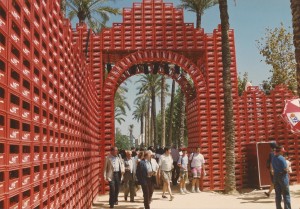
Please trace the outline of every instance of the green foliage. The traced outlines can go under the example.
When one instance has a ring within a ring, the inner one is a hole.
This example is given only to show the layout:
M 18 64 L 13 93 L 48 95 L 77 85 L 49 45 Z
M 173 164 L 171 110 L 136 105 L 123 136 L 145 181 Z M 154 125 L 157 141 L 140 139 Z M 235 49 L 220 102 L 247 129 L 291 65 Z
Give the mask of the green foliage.
M 286 29 L 282 23 L 279 27 L 273 29 L 267 28 L 266 30 L 265 37 L 264 37 L 257 41 L 259 51 L 261 55 L 265 58 L 265 62 L 272 67 L 270 71 L 272 76 L 267 80 L 263 82 L 263 89 L 266 91 L 272 90 L 276 85 L 281 84 L 285 84 L 291 91 L 295 91 L 297 86 L 296 77 L 296 67 L 295 54 L 293 44 L 293 35 Z
M 173 116 L 174 120 L 172 122 L 172 127 L 173 131 L 171 144 L 172 143 L 178 145 L 179 145 L 180 131 L 180 115 L 181 111 L 180 111 L 182 103 L 183 95 L 182 93 L 181 95 L 181 90 L 179 87 L 176 91 L 174 98 L 174 111 Z M 187 132 L 186 119 L 185 117 L 184 134 L 184 144 L 186 147 L 188 138 L 187 136 Z M 170 117 L 166 118 L 166 127 L 169 127 L 169 125 L 171 122 Z M 170 111 L 170 104 L 169 102 L 166 109 L 167 115 L 169 115 Z M 166 138 L 170 137 L 169 136 L 169 134 L 167 131 L 166 133 Z
M 115 104 L 115 108 L 114 106 L 115 112 L 115 120 L 120 124 L 126 120 L 122 117 L 125 116 L 126 116 L 126 109 L 130 110 L 130 106 L 129 105 L 126 101 L 126 97 L 123 95 L 129 90 L 124 86 L 123 85 L 119 87 L 115 94 L 114 102 Z
M 245 90 L 245 87 L 248 81 L 248 74 L 246 71 L 241 78 L 241 76 L 239 72 L 238 79 L 238 93 L 240 97 Z
M 118 128 L 116 128 L 116 133 L 115 137 L 116 141 L 116 147 L 117 145 L 118 149 L 122 149 L 126 150 L 130 149 L 131 145 L 131 144 L 130 140 L 128 136 L 122 134 L 120 129 Z
M 68 17 L 72 20 L 76 15 L 80 23 L 86 22 L 93 30 L 95 32 L 99 32 L 103 28 L 104 28 L 109 19 L 109 15 L 112 14 L 116 15 L 120 13 L 119 9 L 113 8 L 109 6 L 105 5 L 106 4 L 110 2 L 114 2 L 116 0 L 67 0 L 66 4 L 67 6 L 67 11 Z

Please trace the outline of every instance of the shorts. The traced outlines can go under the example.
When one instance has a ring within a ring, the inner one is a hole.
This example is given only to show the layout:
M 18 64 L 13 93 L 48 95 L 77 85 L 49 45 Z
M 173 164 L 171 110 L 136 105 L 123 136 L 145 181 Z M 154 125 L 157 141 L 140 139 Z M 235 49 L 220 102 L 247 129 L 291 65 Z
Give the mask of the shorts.
M 165 182 L 171 182 L 172 176 L 172 175 L 171 171 L 162 171 L 162 180 Z
M 191 170 L 193 178 L 200 178 L 201 176 L 201 167 L 195 167 Z
M 187 181 L 188 177 L 188 172 L 183 170 L 180 171 L 180 176 L 181 180 Z

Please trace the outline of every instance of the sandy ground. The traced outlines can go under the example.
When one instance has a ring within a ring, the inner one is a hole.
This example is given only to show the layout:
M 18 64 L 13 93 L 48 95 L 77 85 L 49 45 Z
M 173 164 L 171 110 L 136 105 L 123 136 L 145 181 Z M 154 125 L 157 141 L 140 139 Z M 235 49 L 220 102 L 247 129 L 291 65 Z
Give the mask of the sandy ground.
M 153 196 L 153 201 L 150 205 L 151 209 L 163 209 L 167 208 L 178 209 L 242 209 L 275 209 L 275 196 L 274 191 L 268 199 L 264 194 L 264 190 L 245 189 L 238 195 L 225 195 L 221 193 L 209 191 L 210 192 L 193 193 L 181 195 L 176 187 L 173 188 L 173 190 L 175 197 L 173 201 L 169 201 L 169 199 L 161 199 L 161 190 L 155 190 Z M 124 197 L 122 192 L 120 192 L 119 199 L 119 204 L 113 208 L 122 209 L 143 209 L 143 196 L 141 191 L 138 191 L 137 196 L 134 203 L 129 202 L 125 202 Z M 290 186 L 291 194 L 291 201 L 293 209 L 300 209 L 300 185 L 294 185 Z M 93 205 L 92 209 L 98 209 L 109 208 L 108 201 L 108 195 L 101 195 L 96 198 Z

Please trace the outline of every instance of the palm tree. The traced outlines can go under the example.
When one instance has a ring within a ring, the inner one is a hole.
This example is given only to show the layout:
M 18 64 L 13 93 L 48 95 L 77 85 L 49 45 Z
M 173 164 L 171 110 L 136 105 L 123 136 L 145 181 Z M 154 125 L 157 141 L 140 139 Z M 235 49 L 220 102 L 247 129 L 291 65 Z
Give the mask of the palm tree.
M 126 109 L 130 110 L 130 106 L 129 105 L 126 101 L 126 97 L 123 95 L 129 90 L 126 87 L 122 86 L 120 86 L 116 92 L 114 101 L 115 105 L 114 110 L 115 108 L 115 120 L 120 124 L 125 121 L 123 117 L 124 116 L 126 116 Z
M 143 97 L 137 97 L 134 102 L 136 105 L 135 104 L 135 109 L 133 113 L 133 119 L 138 120 L 136 121 L 141 122 L 140 133 L 142 136 L 144 133 L 144 119 L 147 109 L 147 98 Z
M 66 9 L 66 0 L 61 0 L 60 7 L 61 12 L 63 17 L 65 17 Z
M 133 137 L 133 130 L 134 126 L 135 125 L 131 124 L 129 125 L 129 129 L 128 129 L 130 134 L 129 139 L 130 137 L 130 144 L 133 145 L 134 144 Z
M 297 88 L 298 96 L 300 96 L 300 26 L 299 28 L 300 22 L 300 4 L 299 0 L 290 0 L 293 19 L 293 26 L 294 38 L 295 54 L 297 66 L 296 64 L 297 83 Z
M 169 127 L 168 136 L 168 140 L 167 144 L 168 146 L 171 145 L 172 139 L 172 135 L 173 127 L 172 123 L 173 121 L 174 107 L 174 103 L 175 87 L 175 80 L 172 81 L 171 94 L 170 109 L 169 114 L 170 112 L 169 117 Z
M 114 0 L 67 0 L 67 7 L 68 17 L 72 20 L 76 15 L 80 23 L 84 23 L 85 22 L 92 28 L 98 30 L 98 28 L 106 27 L 105 26 L 106 24 L 109 19 L 109 14 L 113 14 L 115 15 L 120 14 L 120 13 L 119 9 L 113 8 L 109 6 L 104 6 L 104 4 L 109 2 L 116 1 Z
M 160 86 L 159 75 L 155 74 L 156 75 L 144 74 L 146 75 L 142 75 L 140 80 L 138 81 L 140 84 L 139 90 L 139 94 L 143 94 L 146 96 L 151 98 L 151 120 L 153 127 L 153 140 L 155 147 L 157 144 L 157 135 L 156 116 L 156 97 L 160 92 Z
M 178 145 L 181 146 L 184 144 L 184 138 L 185 122 L 185 113 L 186 99 L 184 94 L 181 90 L 180 92 L 180 99 L 181 103 L 180 108 L 180 120 L 179 137 L 179 141 Z
M 161 82 L 161 112 L 162 124 L 161 145 L 163 147 L 165 147 L 165 138 L 166 138 L 165 134 L 166 130 L 164 129 L 166 129 L 165 118 L 165 99 L 166 83 L 165 77 L 166 76 L 162 75 Z
M 179 6 L 181 7 L 188 10 L 188 11 L 195 12 L 196 14 L 196 28 L 201 28 L 201 21 L 202 15 L 203 15 L 205 10 L 217 4 L 219 2 L 216 0 L 181 0 L 182 4 Z
M 236 193 L 235 164 L 235 131 L 233 113 L 233 109 L 232 90 L 230 69 L 231 63 L 229 40 L 228 32 L 229 28 L 229 20 L 227 0 L 219 0 L 219 6 L 221 23 L 222 43 L 222 52 L 223 74 L 224 101 L 224 127 L 225 135 L 226 157 L 225 162 L 226 166 L 226 170 L 225 193 Z

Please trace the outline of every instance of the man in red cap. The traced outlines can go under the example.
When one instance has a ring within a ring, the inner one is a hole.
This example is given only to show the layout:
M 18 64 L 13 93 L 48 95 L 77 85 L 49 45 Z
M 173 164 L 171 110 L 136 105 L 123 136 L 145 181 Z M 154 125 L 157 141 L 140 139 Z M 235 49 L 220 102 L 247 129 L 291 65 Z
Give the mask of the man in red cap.
M 287 163 L 284 157 L 283 158 L 283 153 L 285 152 L 284 148 L 281 146 L 277 146 L 275 150 L 275 155 L 272 159 L 272 165 L 274 172 L 274 183 L 276 198 L 275 196 L 276 204 L 276 209 L 282 209 L 281 202 L 283 196 L 284 204 L 284 209 L 291 209 L 290 193 L 289 188 L 289 181 Z

